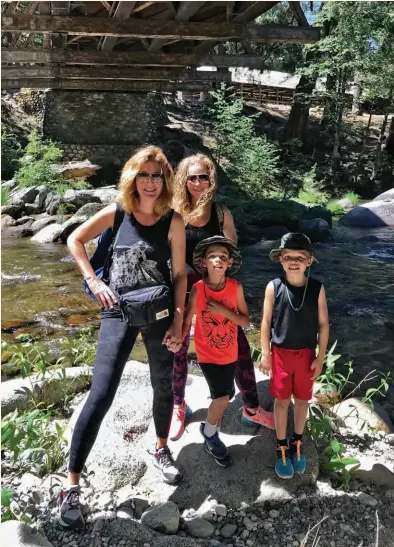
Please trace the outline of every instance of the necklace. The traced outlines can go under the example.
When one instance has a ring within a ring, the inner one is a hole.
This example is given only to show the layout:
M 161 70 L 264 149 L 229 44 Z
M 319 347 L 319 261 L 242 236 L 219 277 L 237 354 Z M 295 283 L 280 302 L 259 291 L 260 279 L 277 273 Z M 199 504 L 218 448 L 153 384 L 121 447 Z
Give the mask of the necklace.
M 294 307 L 292 302 L 290 296 L 287 283 L 287 279 L 285 277 L 285 285 L 288 298 L 290 305 L 293 310 L 297 312 L 301 309 L 304 303 L 305 298 L 308 285 L 309 277 L 309 271 L 304 291 L 302 300 L 301 305 L 297 308 Z

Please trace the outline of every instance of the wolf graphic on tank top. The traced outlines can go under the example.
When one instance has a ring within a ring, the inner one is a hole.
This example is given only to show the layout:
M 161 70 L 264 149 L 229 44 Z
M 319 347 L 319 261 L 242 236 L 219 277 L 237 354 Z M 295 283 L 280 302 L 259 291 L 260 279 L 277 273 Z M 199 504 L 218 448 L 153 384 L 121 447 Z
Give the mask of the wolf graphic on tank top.
M 130 287 L 137 286 L 141 287 L 153 285 L 159 285 L 164 284 L 164 278 L 158 269 L 156 261 L 148 259 L 147 254 L 152 253 L 153 250 L 146 241 L 139 241 L 128 248 L 120 246 L 115 250 L 117 251 L 113 265 L 112 272 L 112 282 L 118 287 Z

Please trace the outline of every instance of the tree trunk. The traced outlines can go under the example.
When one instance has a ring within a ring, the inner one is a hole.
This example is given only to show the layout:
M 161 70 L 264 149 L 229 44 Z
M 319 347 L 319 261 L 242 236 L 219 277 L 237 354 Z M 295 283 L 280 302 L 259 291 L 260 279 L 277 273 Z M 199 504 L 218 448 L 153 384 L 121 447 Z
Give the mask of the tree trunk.
M 385 114 L 381 128 L 380 135 L 376 148 L 375 162 L 372 175 L 373 180 L 377 177 L 381 168 L 383 161 L 383 151 L 385 147 L 389 143 L 385 142 L 385 134 L 387 126 L 389 113 L 389 109 L 391 105 L 393 99 L 394 91 L 394 87 L 391 87 L 390 90 L 387 105 L 385 109 Z M 389 138 L 390 138 L 392 129 L 393 122 L 391 122 Z
M 325 128 L 329 128 L 334 125 L 336 105 L 335 98 L 335 88 L 336 82 L 334 76 L 331 74 L 327 74 L 326 86 L 326 90 L 327 96 L 326 95 L 325 105 L 322 118 L 322 126 Z
M 287 141 L 294 139 L 298 139 L 304 142 L 304 137 L 308 122 L 309 115 L 310 99 L 316 83 L 316 79 L 308 76 L 302 75 L 296 89 L 294 100 L 286 127 L 284 136 L 284 140 Z
M 353 94 L 352 111 L 351 110 L 352 115 L 361 115 L 360 99 L 362 91 L 362 89 L 360 83 L 356 82 L 355 82 L 352 87 Z
M 361 149 L 356 168 L 355 179 L 356 183 L 358 180 L 358 178 L 361 171 L 362 162 L 364 155 L 366 143 L 369 133 L 372 117 L 372 111 L 369 115 L 368 123 L 365 131 L 362 145 Z
M 389 132 L 389 135 L 387 139 L 386 148 L 386 152 L 393 157 L 394 157 L 394 116 L 393 114 L 391 121 Z

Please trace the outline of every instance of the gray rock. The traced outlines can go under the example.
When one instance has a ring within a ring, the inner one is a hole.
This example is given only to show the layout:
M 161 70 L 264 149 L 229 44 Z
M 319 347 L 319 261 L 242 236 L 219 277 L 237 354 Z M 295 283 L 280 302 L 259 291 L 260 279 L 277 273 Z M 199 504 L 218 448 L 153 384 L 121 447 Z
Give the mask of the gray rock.
M 215 513 L 217 516 L 226 517 L 227 515 L 227 507 L 221 503 L 214 508 Z
M 254 523 L 247 517 L 246 516 L 243 520 L 243 523 L 247 530 L 249 531 L 253 530 L 254 526 Z
M 382 200 L 374 201 L 361 205 L 350 211 L 340 219 L 340 223 L 346 226 L 351 226 L 371 228 L 378 228 L 388 226 L 394 226 L 394 199 L 386 199 Z
M 272 226 L 265 228 L 262 235 L 263 239 L 271 241 L 277 240 L 281 239 L 281 237 L 289 232 L 289 231 L 286 227 L 282 226 Z
M 32 215 L 38 213 L 39 211 L 38 205 L 34 204 L 26 204 L 25 206 L 25 210 L 27 215 Z
M 101 532 L 105 525 L 105 520 L 102 518 L 98 518 L 94 523 L 93 530 L 91 530 L 95 533 Z
M 125 367 L 114 401 L 101 426 L 98 436 L 86 463 L 90 484 L 97 491 L 107 491 L 118 490 L 127 485 L 133 486 L 138 483 L 146 471 L 146 462 L 147 458 L 146 447 L 138 445 L 138 441 L 145 434 L 151 418 L 152 398 L 152 391 L 149 374 L 149 368 L 145 365 L 131 360 Z M 69 423 L 67 434 L 69 440 L 80 412 L 86 400 L 87 396 L 76 409 Z M 153 475 L 158 487 L 162 487 L 163 483 L 158 478 L 157 472 L 152 463 Z M 132 428 L 133 442 L 124 441 L 124 434 Z
M 140 519 L 145 510 L 149 507 L 149 503 L 148 500 L 142 498 L 134 497 L 132 501 L 133 501 L 134 511 L 136 518 Z
M 61 234 L 63 229 L 63 225 L 55 223 L 51 223 L 43 228 L 39 231 L 32 237 L 32 241 L 40 243 L 50 243 L 58 240 Z
M 12 192 L 9 198 L 8 203 L 12 205 L 13 204 L 17 204 L 22 201 L 24 204 L 30 203 L 34 203 L 35 198 L 38 193 L 37 187 L 26 187 L 28 188 L 23 188 L 19 190 Z
M 388 414 L 378 403 L 374 404 L 374 408 L 355 397 L 353 397 L 343 401 L 331 409 L 333 413 L 341 419 L 341 423 L 354 431 L 359 431 L 370 428 L 376 431 L 383 431 L 388 433 L 392 431 L 394 432 L 394 426 Z
M 177 505 L 170 501 L 168 501 L 156 506 L 151 507 L 144 512 L 141 518 L 141 523 L 149 528 L 165 534 L 174 534 L 178 531 L 180 514 Z
M 203 503 L 198 510 L 197 513 L 201 518 L 211 521 L 215 512 L 215 508 L 216 508 L 218 504 L 217 500 L 213 499 L 208 499 L 203 502 Z
M 311 206 L 305 205 L 306 209 L 303 210 L 299 218 L 302 220 L 309 220 L 319 218 L 325 220 L 328 224 L 330 229 L 332 226 L 332 214 L 330 210 L 326 207 L 319 205 L 313 205 Z
M 271 518 L 278 518 L 280 516 L 280 512 L 278 510 L 274 509 L 273 509 L 269 511 L 269 514 Z
M 378 505 L 378 501 L 372 496 L 364 492 L 359 492 L 355 495 L 360 504 L 366 506 L 374 507 Z
M 344 198 L 337 201 L 337 205 L 341 206 L 345 211 L 348 211 L 354 208 L 354 206 L 351 200 L 347 198 Z
M 37 187 L 38 194 L 36 195 L 34 203 L 37 207 L 37 212 L 42 212 L 45 210 L 45 206 L 46 200 L 50 192 L 50 190 L 44 185 Z
M 59 236 L 62 242 L 65 243 L 67 242 L 67 239 L 71 233 L 88 219 L 88 215 L 74 215 L 62 224 L 62 229 Z
M 101 166 L 92 164 L 88 159 L 83 161 L 71 161 L 56 168 L 56 172 L 63 175 L 66 179 L 82 178 L 86 178 L 92 175 L 101 168 Z
M 36 490 L 41 485 L 42 481 L 42 479 L 38 476 L 32 473 L 26 473 L 22 476 L 20 485 L 18 487 L 17 491 L 21 493 L 25 493 L 25 492 L 33 489 Z
M 103 209 L 104 205 L 101 203 L 87 203 L 87 204 L 83 206 L 76 212 L 76 216 L 83 216 L 89 218 L 94 215 L 102 209 Z
M 9 215 L 7 214 L 2 214 L 1 217 L 1 228 L 5 228 L 13 226 L 17 225 L 16 224 L 16 220 Z
M 155 537 L 153 532 L 143 525 L 136 522 L 137 521 L 122 519 L 117 519 L 110 522 L 107 527 L 107 532 L 110 537 L 115 537 L 128 540 L 130 542 L 135 542 L 139 545 L 153 541 Z
M 361 456 L 359 458 L 359 464 L 353 466 L 350 470 L 351 475 L 359 480 L 390 488 L 394 488 L 394 469 L 387 460 L 387 465 L 380 462 L 376 462 L 374 458 Z
M 21 522 L 13 520 L 11 520 L 1 524 L 2 537 L 7 543 L 11 547 L 53 547 L 52 543 L 44 536 L 35 532 L 31 527 Z
M 21 225 L 17 225 L 5 228 L 2 231 L 2 237 L 7 238 L 7 237 L 11 238 L 15 238 L 28 237 L 32 236 L 32 232 L 31 228 L 33 221 L 31 220 Z
M 133 519 L 134 517 L 134 513 L 132 509 L 128 507 L 124 507 L 120 509 L 119 509 L 116 514 L 117 518 L 124 519 Z
M 63 199 L 66 203 L 71 204 L 77 207 L 77 209 L 81 208 L 84 205 L 88 203 L 101 203 L 100 197 L 93 195 L 93 191 L 83 190 L 67 190 L 64 195 Z
M 394 188 L 392 188 L 375 197 L 373 201 L 380 201 L 388 199 L 390 200 L 394 200 Z M 11 180 L 10 182 L 12 182 Z
M 56 223 L 57 219 L 56 217 L 52 217 L 48 215 L 49 216 L 43 217 L 45 218 L 36 219 L 33 223 L 31 227 L 34 235 L 48 225 Z
M 14 180 L 16 179 L 11 179 L 8 181 L 1 182 L 1 188 L 4 188 L 11 192 L 13 190 L 17 187 L 17 182 Z
M 1 210 L 1 215 L 8 215 L 15 219 L 16 219 L 20 218 L 23 214 L 25 210 L 25 205 L 21 200 L 19 203 L 9 204 L 2 206 L 1 207 L 0 212 Z
M 33 218 L 30 216 L 23 216 L 15 221 L 15 225 L 18 226 L 23 225 L 31 221 L 32 222 L 33 222 Z
M 108 186 L 110 187 L 105 187 L 94 190 L 93 193 L 94 196 L 99 198 L 101 202 L 105 205 L 107 205 L 116 201 L 116 198 L 118 194 L 118 190 L 113 186 Z
M 224 538 L 227 539 L 235 535 L 236 531 L 237 531 L 237 527 L 235 524 L 227 523 L 222 527 L 220 531 L 220 535 Z
M 323 242 L 328 240 L 330 236 L 330 227 L 327 221 L 323 219 L 319 218 L 315 218 L 308 220 L 303 220 L 299 221 L 298 226 L 298 230 L 306 235 L 314 242 Z
M 215 529 L 212 523 L 202 518 L 198 517 L 193 519 L 187 523 L 187 527 L 188 531 L 193 537 L 202 538 L 206 538 L 212 535 Z

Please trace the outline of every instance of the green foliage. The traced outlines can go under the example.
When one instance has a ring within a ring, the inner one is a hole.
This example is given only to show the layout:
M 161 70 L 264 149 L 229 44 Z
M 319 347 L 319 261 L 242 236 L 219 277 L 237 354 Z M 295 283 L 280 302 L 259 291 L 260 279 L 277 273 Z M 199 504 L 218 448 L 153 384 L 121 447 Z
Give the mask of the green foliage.
M 355 207 L 359 204 L 360 200 L 360 196 L 357 194 L 353 192 L 347 192 L 343 197 L 343 199 L 347 199 L 352 202 L 353 207 Z
M 64 464 L 66 456 L 66 440 L 64 436 L 65 427 L 53 420 L 53 413 L 49 410 L 44 411 L 37 409 L 21 413 L 17 410 L 3 417 L 1 427 L 1 438 L 2 450 L 11 454 L 11 460 L 14 467 L 19 473 L 28 472 L 35 472 L 42 476 L 57 470 Z
M 313 167 L 302 176 L 302 188 L 298 194 L 298 198 L 301 202 L 306 203 L 322 205 L 326 204 L 328 200 L 328 194 L 322 190 L 323 181 L 318 180 L 316 173 L 316 163 Z
M 93 365 L 96 353 L 97 335 L 94 330 L 87 327 L 83 328 L 77 339 L 74 341 L 67 339 L 63 341 L 64 346 L 61 352 L 61 356 L 58 362 L 66 366 L 80 366 Z
M 16 136 L 3 124 L 1 126 L 1 175 L 4 180 L 12 177 L 17 169 L 19 164 L 19 160 L 22 155 L 22 148 Z M 3 192 L 2 194 L 2 202 L 3 200 Z
M 7 188 L 5 188 L 1 187 L 1 206 L 3 206 L 7 204 L 9 194 Z
M 57 147 L 55 143 L 48 139 L 44 139 L 35 132 L 32 132 L 27 146 L 20 161 L 20 167 L 15 176 L 16 181 L 20 187 L 24 187 L 44 185 L 60 194 L 71 188 L 80 189 L 88 187 L 85 180 L 70 181 L 61 174 L 57 172 L 57 167 L 61 162 L 63 151 Z
M 14 520 L 14 516 L 10 507 L 11 502 L 14 495 L 15 495 L 15 491 L 10 488 L 1 489 L 1 523 L 10 520 Z
M 344 209 L 341 205 L 336 202 L 331 202 L 327 204 L 326 207 L 332 212 L 333 216 L 342 216 L 345 214 L 345 210 Z
M 270 143 L 265 136 L 256 136 L 255 123 L 257 115 L 248 116 L 243 113 L 244 105 L 242 101 L 234 98 L 223 85 L 221 89 L 211 92 L 213 103 L 210 113 L 212 117 L 212 130 L 217 143 L 216 152 L 216 161 L 221 162 L 224 170 L 238 185 L 245 195 L 252 199 L 259 199 L 267 195 L 269 191 L 277 187 L 279 153 L 274 144 Z

